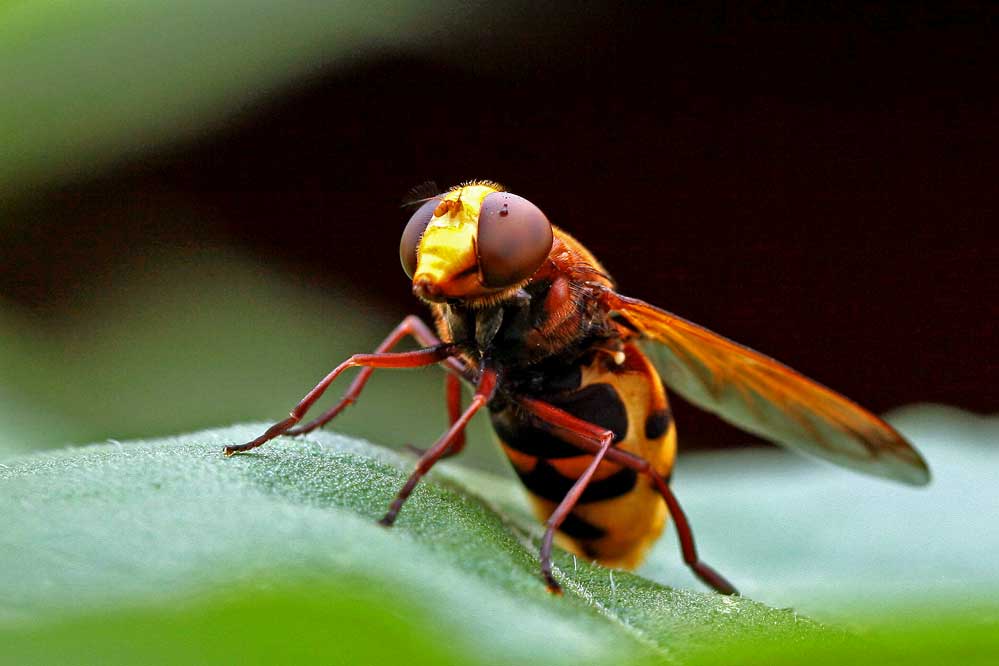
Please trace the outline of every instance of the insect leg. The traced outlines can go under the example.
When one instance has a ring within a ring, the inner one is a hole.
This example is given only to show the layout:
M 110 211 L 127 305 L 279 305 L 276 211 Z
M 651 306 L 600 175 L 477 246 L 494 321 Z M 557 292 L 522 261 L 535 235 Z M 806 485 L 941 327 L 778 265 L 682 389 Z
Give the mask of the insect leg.
M 470 405 L 433 446 L 426 450 L 417 462 L 415 469 L 400 490 L 385 516 L 379 522 L 385 526 L 392 526 L 401 508 L 415 487 L 422 478 L 453 444 L 458 436 L 462 433 L 470 418 L 489 401 L 495 389 L 497 378 L 494 370 L 486 368 L 483 370 Z
M 608 461 L 617 463 L 649 476 L 666 503 L 676 528 L 684 561 L 698 578 L 721 594 L 737 594 L 735 587 L 711 567 L 699 559 L 690 525 L 680 505 L 665 479 L 643 458 L 615 448 L 606 448 L 605 456 Z M 587 422 L 549 404 L 532 398 L 516 397 L 517 403 L 537 419 L 538 425 L 558 434 L 560 438 L 596 455 L 605 449 L 602 442 L 608 431 L 596 425 Z
M 461 384 L 458 377 L 450 373 L 445 376 L 445 389 L 449 421 L 453 426 L 461 416 Z M 463 428 L 456 436 L 452 444 L 442 456 L 446 458 L 460 453 L 463 449 L 466 443 L 466 434 Z
M 461 386 L 459 376 L 449 373 L 445 377 L 445 390 L 449 421 L 449 425 L 453 426 L 461 415 Z M 456 436 L 452 444 L 441 458 L 447 458 L 462 452 L 466 442 L 465 430 L 461 430 Z M 406 444 L 404 448 L 421 456 L 427 451 L 411 444 Z
M 352 367 L 361 366 L 367 368 L 406 368 L 421 367 L 442 362 L 457 353 L 457 346 L 450 344 L 442 344 L 410 352 L 361 354 L 353 355 L 334 369 L 308 393 L 290 413 L 289 417 L 273 425 L 259 437 L 245 444 L 224 447 L 225 456 L 255 448 L 282 434 L 301 419 L 311 406 L 318 400 L 333 381 L 345 370 Z
M 373 372 L 374 367 L 365 367 L 356 377 L 340 400 L 331 408 L 315 419 L 305 424 L 288 429 L 285 434 L 292 436 L 305 434 L 323 426 L 335 417 L 348 406 L 355 402 Z M 408 336 L 412 336 L 419 344 L 428 347 L 442 344 L 440 340 L 420 318 L 414 315 L 409 315 L 394 329 L 376 349 L 375 353 L 388 352 Z M 467 378 L 467 369 L 459 359 L 453 358 L 447 360 L 450 372 L 455 372 Z
M 603 430 L 598 446 L 591 463 L 573 485 L 569 491 L 546 521 L 546 529 L 542 542 L 540 553 L 541 571 L 551 593 L 561 594 L 561 588 L 552 573 L 552 563 L 551 556 L 554 534 L 571 512 L 591 480 L 597 468 L 610 448 L 614 438 L 614 433 L 609 430 Z

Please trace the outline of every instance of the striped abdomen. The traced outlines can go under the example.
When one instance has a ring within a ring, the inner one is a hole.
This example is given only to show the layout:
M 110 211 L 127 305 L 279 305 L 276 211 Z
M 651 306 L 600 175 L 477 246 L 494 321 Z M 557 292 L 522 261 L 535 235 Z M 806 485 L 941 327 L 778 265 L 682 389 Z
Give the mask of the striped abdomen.
M 623 364 L 616 364 L 612 353 L 597 351 L 590 362 L 578 369 L 578 386 L 537 397 L 578 417 L 611 430 L 616 434 L 614 446 L 647 459 L 659 473 L 668 477 L 676 453 L 676 437 L 665 394 L 659 376 L 642 352 L 635 345 L 625 344 Z M 647 477 L 637 475 L 634 471 L 605 461 L 599 467 L 576 507 L 561 527 L 562 546 L 610 566 L 632 568 L 639 564 L 645 552 L 662 531 L 666 516 L 665 504 Z M 592 459 L 592 455 L 580 454 L 578 448 L 533 425 L 511 407 L 491 413 L 492 423 L 506 455 L 529 492 L 538 517 L 545 521 Z

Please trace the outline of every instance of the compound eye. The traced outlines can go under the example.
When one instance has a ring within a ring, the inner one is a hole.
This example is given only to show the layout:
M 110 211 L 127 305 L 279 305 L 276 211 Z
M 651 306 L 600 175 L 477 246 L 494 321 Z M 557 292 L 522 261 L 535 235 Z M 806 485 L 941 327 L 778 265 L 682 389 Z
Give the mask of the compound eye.
M 553 242 L 553 233 L 551 225 L 544 213 L 535 205 L 522 197 L 506 192 L 495 192 L 487 195 L 482 201 L 477 230 L 477 248 L 480 274 L 484 286 L 499 288 L 513 285 L 532 275 L 542 264 L 549 255 Z
M 405 272 L 411 280 L 414 276 L 418 262 L 417 251 L 421 237 L 434 215 L 434 211 L 440 202 L 436 199 L 431 199 L 422 204 L 418 210 L 413 214 L 403 232 L 400 243 L 400 259 Z

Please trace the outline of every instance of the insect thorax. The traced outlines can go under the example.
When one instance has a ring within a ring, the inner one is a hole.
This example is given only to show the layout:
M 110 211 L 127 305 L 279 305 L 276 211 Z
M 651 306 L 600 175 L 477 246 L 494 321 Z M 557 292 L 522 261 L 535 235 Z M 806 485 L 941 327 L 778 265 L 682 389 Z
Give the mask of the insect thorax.
M 524 287 L 513 297 L 490 307 L 472 309 L 461 303 L 451 303 L 438 306 L 439 323 L 443 337 L 466 347 L 468 359 L 477 365 L 485 358 L 500 371 L 504 387 L 519 394 L 540 395 L 578 387 L 578 367 L 589 362 L 594 348 L 617 344 L 617 330 L 602 313 L 593 310 L 592 301 L 567 291 L 568 296 L 555 305 L 550 297 L 551 280 L 537 280 Z

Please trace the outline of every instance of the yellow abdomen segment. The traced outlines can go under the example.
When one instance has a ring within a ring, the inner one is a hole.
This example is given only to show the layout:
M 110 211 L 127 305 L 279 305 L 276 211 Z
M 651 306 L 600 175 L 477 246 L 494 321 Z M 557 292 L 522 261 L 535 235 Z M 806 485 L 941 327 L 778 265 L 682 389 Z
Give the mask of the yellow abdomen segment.
M 623 356 L 598 351 L 590 362 L 581 368 L 579 388 L 539 398 L 586 420 L 614 431 L 618 437 L 615 447 L 644 458 L 664 477 L 668 477 L 676 455 L 676 434 L 661 381 L 653 366 L 636 346 L 629 344 L 623 347 Z M 580 555 L 614 567 L 633 568 L 641 562 L 647 550 L 663 531 L 667 513 L 664 502 L 647 477 L 605 460 L 598 468 L 588 488 L 560 530 L 560 545 Z M 577 449 L 517 418 L 515 413 L 493 413 L 493 423 L 505 452 L 528 491 L 538 517 L 545 521 L 572 484 L 593 460 L 591 454 L 576 455 Z

